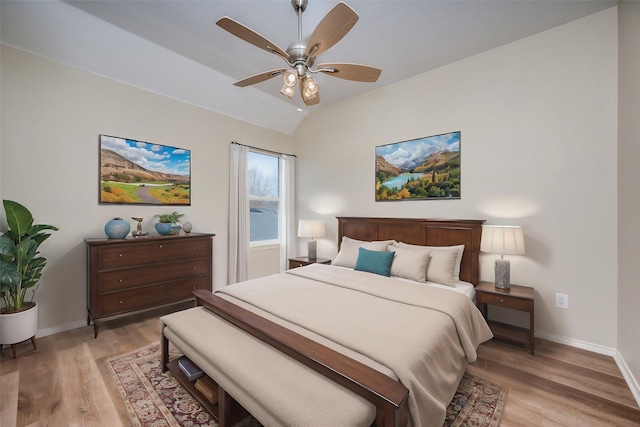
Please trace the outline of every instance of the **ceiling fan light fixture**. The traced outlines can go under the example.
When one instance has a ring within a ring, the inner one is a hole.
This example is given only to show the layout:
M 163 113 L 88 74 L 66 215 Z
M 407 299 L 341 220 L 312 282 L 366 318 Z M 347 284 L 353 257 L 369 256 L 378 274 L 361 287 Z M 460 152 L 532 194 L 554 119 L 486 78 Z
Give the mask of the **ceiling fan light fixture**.
M 283 74 L 283 80 L 285 85 L 289 87 L 294 87 L 297 83 L 297 78 L 296 74 L 292 71 L 288 71 Z
M 302 92 L 302 96 L 304 101 L 308 101 L 316 97 L 317 93 L 317 89 L 315 93 L 311 93 L 307 90 L 305 88 Z
M 286 82 L 281 89 L 280 92 L 280 93 L 287 97 L 291 99 L 293 97 L 294 93 L 294 88 L 293 86 L 289 86 Z
M 305 92 L 307 92 L 312 95 L 314 95 L 318 92 L 319 88 L 315 80 L 311 77 L 307 76 L 307 77 L 304 81 Z

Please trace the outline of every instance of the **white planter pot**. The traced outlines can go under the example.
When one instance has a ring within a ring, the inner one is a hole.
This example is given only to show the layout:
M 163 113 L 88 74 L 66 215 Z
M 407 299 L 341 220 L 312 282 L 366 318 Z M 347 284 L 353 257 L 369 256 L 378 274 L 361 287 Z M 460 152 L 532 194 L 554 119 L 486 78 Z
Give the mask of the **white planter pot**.
M 36 303 L 33 307 L 24 311 L 8 314 L 0 314 L 0 344 L 16 344 L 35 336 L 38 330 L 38 307 Z

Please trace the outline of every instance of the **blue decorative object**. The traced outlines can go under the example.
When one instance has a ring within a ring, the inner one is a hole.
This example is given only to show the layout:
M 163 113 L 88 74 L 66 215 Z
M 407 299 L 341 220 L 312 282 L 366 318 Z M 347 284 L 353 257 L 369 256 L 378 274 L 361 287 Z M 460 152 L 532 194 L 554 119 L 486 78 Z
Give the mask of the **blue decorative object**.
M 126 237 L 130 231 L 130 224 L 125 220 L 120 217 L 116 217 L 106 223 L 104 230 L 108 238 L 121 239 Z
M 169 235 L 171 232 L 172 224 L 170 223 L 164 223 L 158 222 L 156 223 L 155 224 L 155 228 L 159 235 Z
M 359 254 L 354 269 L 360 271 L 364 271 L 384 276 L 389 277 L 391 267 L 394 257 L 394 252 L 380 251 L 372 251 L 359 247 Z

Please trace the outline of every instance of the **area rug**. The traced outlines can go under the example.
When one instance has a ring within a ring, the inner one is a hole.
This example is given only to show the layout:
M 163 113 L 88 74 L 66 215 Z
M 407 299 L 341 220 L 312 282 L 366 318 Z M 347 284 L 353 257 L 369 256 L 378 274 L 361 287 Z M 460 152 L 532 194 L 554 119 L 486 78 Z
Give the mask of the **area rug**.
M 216 427 L 217 423 L 213 419 L 200 405 L 178 382 L 169 371 L 162 373 L 160 366 L 161 352 L 159 343 L 154 343 L 129 353 L 110 358 L 105 361 L 107 371 L 113 385 L 121 399 L 122 403 L 132 425 L 143 427 L 179 426 L 200 427 Z M 444 427 L 495 427 L 499 425 L 507 396 L 507 390 L 466 372 L 448 409 Z M 250 417 L 238 425 L 244 427 L 259 427 L 260 423 Z M 170 346 L 170 358 L 181 356 L 175 347 Z

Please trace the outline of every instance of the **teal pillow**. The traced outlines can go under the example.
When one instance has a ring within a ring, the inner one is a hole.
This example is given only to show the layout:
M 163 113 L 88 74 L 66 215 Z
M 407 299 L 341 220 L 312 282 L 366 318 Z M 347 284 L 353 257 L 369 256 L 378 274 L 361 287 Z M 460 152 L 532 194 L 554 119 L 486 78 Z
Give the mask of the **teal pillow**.
M 357 260 L 354 268 L 355 270 L 364 271 L 388 277 L 390 276 L 390 271 L 394 256 L 394 252 L 380 251 L 372 251 L 360 247 Z

